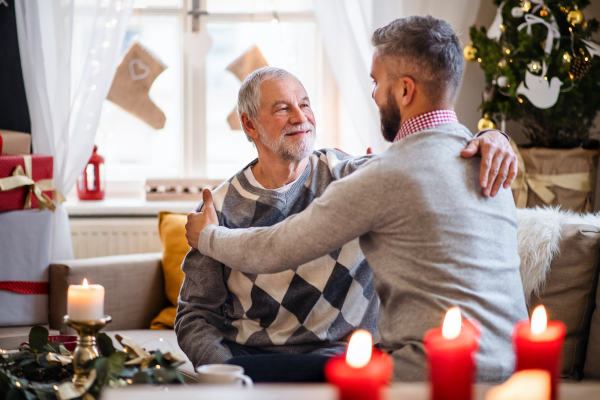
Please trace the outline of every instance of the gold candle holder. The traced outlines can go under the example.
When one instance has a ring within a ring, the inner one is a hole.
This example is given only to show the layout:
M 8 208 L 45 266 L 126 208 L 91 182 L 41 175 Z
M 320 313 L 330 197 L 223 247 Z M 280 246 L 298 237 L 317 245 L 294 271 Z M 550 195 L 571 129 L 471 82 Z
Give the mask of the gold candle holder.
M 73 360 L 74 376 L 73 381 L 76 386 L 82 386 L 88 380 L 89 374 L 89 370 L 84 366 L 87 362 L 101 356 L 96 341 L 97 333 L 112 320 L 110 316 L 106 316 L 100 320 L 84 321 L 75 321 L 70 319 L 68 315 L 64 315 L 64 322 L 69 326 L 76 330 L 78 334 L 77 346 L 73 354 Z

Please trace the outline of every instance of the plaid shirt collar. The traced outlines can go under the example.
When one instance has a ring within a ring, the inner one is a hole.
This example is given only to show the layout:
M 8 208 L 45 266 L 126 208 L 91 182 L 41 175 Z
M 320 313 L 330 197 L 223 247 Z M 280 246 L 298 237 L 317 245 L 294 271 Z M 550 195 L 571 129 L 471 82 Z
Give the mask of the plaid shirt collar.
M 394 143 L 414 133 L 441 125 L 445 123 L 458 122 L 455 112 L 450 110 L 437 110 L 429 112 L 414 117 L 405 122 L 401 127 L 398 133 L 393 141 Z

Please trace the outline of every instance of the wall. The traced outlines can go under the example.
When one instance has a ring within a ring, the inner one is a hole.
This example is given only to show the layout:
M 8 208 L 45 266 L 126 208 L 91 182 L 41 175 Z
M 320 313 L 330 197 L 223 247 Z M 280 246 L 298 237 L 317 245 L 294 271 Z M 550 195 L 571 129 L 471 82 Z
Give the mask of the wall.
M 483 72 L 477 62 L 466 62 L 462 87 L 457 100 L 456 106 L 456 110 L 459 120 L 473 132 L 477 132 L 477 124 L 481 116 L 480 112 L 477 110 L 482 100 L 481 95 L 485 88 L 485 77 Z M 496 14 L 497 7 L 493 4 L 492 0 L 481 0 L 477 14 L 476 21 L 477 26 L 490 26 Z M 510 120 L 507 124 L 507 133 L 519 144 L 525 144 L 527 141 L 522 132 L 522 128 L 520 124 Z M 595 18 L 600 20 L 600 1 L 593 1 L 584 11 L 586 19 Z M 596 137 L 600 138 L 600 115 L 596 120 L 595 126 L 592 130 L 592 134 Z M 460 38 L 464 46 L 470 44 L 468 30 L 464 32 L 460 32 Z M 600 34 L 595 34 L 594 39 L 600 43 Z

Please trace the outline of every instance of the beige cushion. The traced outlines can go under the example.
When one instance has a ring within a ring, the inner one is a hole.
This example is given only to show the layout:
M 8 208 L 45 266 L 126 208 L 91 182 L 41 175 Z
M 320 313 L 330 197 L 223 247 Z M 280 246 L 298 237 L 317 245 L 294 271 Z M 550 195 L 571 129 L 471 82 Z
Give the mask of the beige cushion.
M 131 338 L 147 351 L 155 350 L 159 350 L 164 353 L 169 352 L 179 353 L 185 357 L 186 362 L 177 368 L 187 383 L 192 383 L 196 382 L 196 374 L 193 366 L 183 351 L 179 348 L 174 330 L 126 330 L 124 331 L 116 331 L 106 332 L 111 338 L 115 347 L 121 351 L 122 347 L 115 338 L 115 334 L 119 334 Z
M 562 321 L 566 325 L 567 331 L 563 351 L 562 374 L 564 378 L 579 380 L 583 378 L 583 372 L 590 329 L 590 321 L 595 305 L 596 288 L 598 284 L 598 250 L 600 242 L 600 228 L 590 225 L 564 223 L 562 227 L 562 233 L 560 243 L 560 254 L 555 257 L 551 264 L 545 287 L 538 296 L 531 296 L 530 313 L 537 305 L 542 304 L 546 307 L 549 319 Z
M 145 329 L 150 328 L 150 321 L 168 304 L 164 291 L 164 281 L 161 263 L 162 253 L 126 255 L 73 260 L 50 265 L 50 326 L 63 332 L 67 331 L 63 321 L 63 316 L 67 314 L 67 289 L 70 284 L 80 284 L 85 277 L 90 283 L 104 285 L 105 291 L 104 313 L 112 317 L 112 321 L 104 330 Z

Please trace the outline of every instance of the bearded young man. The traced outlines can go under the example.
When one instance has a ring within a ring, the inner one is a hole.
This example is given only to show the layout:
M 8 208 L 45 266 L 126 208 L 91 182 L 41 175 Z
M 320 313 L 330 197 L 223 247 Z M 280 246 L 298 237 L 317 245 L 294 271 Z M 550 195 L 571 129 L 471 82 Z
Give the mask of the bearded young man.
M 209 191 L 204 191 L 205 211 L 188 215 L 187 241 L 207 257 L 212 257 L 238 273 L 255 274 L 290 272 L 299 265 L 329 253 L 360 236 L 360 246 L 373 271 L 374 284 L 385 312 L 379 326 L 381 348 L 393 356 L 395 381 L 423 381 L 426 375 L 423 335 L 429 329 L 440 326 L 445 313 L 450 307 L 459 306 L 464 317 L 479 320 L 482 335 L 477 360 L 479 381 L 501 381 L 511 374 L 514 362 L 510 337 L 514 323 L 528 317 L 518 268 L 516 211 L 510 190 L 501 190 L 495 198 L 485 196 L 478 184 L 478 160 L 457 157 L 473 137 L 457 120 L 453 110 L 464 67 L 460 41 L 448 23 L 431 17 L 413 17 L 396 20 L 373 34 L 374 51 L 371 75 L 375 84 L 373 97 L 381 112 L 383 136 L 395 142 L 388 150 L 365 163 L 355 172 L 333 183 L 303 211 L 271 227 L 235 229 L 220 226 Z
M 377 299 L 374 293 L 371 271 L 355 239 L 338 247 L 328 254 L 294 266 L 294 270 L 271 274 L 243 274 L 192 249 L 181 266 L 186 275 L 181 291 L 175 327 L 179 343 L 195 366 L 210 363 L 220 363 L 235 357 L 259 354 L 311 354 L 316 363 L 324 361 L 316 356 L 329 356 L 344 351 L 350 335 L 357 329 L 376 331 Z M 313 151 L 315 122 L 308 97 L 301 83 L 292 74 L 280 69 L 268 67 L 254 72 L 244 82 L 239 92 L 238 107 L 241 122 L 248 137 L 256 146 L 259 157 L 213 192 L 220 225 L 232 228 L 270 226 L 306 208 L 315 198 L 320 197 L 329 184 L 351 173 L 372 156 L 350 157 L 334 149 Z M 505 160 L 503 169 L 508 169 L 512 155 L 506 139 L 496 131 L 481 139 L 482 145 L 500 139 L 498 147 L 490 146 L 490 156 L 499 153 L 495 159 Z M 491 182 L 487 189 L 494 190 Z

